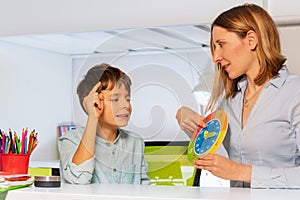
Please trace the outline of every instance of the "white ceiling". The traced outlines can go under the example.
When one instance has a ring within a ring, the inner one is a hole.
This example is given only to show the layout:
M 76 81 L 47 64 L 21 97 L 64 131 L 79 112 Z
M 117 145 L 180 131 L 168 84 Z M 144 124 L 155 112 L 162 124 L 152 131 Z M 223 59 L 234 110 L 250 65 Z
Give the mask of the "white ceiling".
M 209 25 L 195 26 L 190 24 L 208 24 L 221 12 L 235 5 L 239 5 L 246 2 L 260 5 L 270 12 L 271 15 L 279 25 L 300 24 L 299 2 L 294 0 L 246 0 L 210 1 L 188 0 L 184 1 L 178 0 L 154 0 L 150 1 L 146 0 L 136 0 L 126 1 L 112 0 L 108 1 L 100 0 L 55 0 L 49 1 L 32 0 L 22 1 L 16 0 L 4 1 L 0 0 L 1 4 L 0 9 L 0 19 L 1 25 L 0 36 L 0 41 L 9 42 L 17 45 L 21 45 L 66 55 L 84 55 L 94 53 L 110 53 L 141 49 L 154 48 L 181 49 L 207 47 L 209 39 Z M 142 27 L 158 27 L 156 28 L 140 28 Z
M 0 0 L 0 36 L 23 35 L 75 32 L 87 32 L 101 30 L 109 30 L 133 28 L 171 26 L 177 25 L 210 23 L 219 13 L 235 5 L 239 5 L 245 2 L 252 2 L 262 6 L 265 0 L 220 0 L 210 1 L 188 0 L 183 1 L 181 0 L 129 0 L 125 1 L 119 0 L 53 0 L 50 1 L 32 0 L 22 1 L 18 0 Z M 285 0 L 284 3 L 288 1 L 296 1 L 294 0 Z
M 170 49 L 175 50 L 200 48 L 209 46 L 209 25 L 200 25 L 196 26 L 192 25 L 185 25 L 183 26 L 174 26 L 150 28 L 144 28 L 120 30 L 84 32 L 70 33 L 45 34 L 39 35 L 24 35 L 18 36 L 0 37 L 0 41 L 7 42 L 18 45 L 35 48 L 56 53 L 75 56 L 82 55 L 88 55 L 94 53 L 117 53 L 129 51 L 139 51 L 158 49 Z
M 112 0 L 108 1 L 102 0 L 54 0 L 50 1 L 30 0 L 25 1 L 13 0 L 1 2 L 0 11 L 0 19 L 1 25 L 0 36 L 0 41 L 9 42 L 15 44 L 67 55 L 85 55 L 93 53 L 109 53 L 140 50 L 160 48 L 173 49 L 201 48 L 208 46 L 209 36 L 209 28 L 207 25 L 201 26 L 195 26 L 190 24 L 209 24 L 214 17 L 223 10 L 246 1 L 238 0 L 232 0 L 226 1 L 220 0 L 216 3 L 215 1 L 183 0 L 154 0 L 150 1 L 146 0 L 132 0 L 128 1 Z M 253 2 L 262 5 L 262 0 L 250 0 Z M 145 27 L 157 27 L 155 28 L 143 28 Z

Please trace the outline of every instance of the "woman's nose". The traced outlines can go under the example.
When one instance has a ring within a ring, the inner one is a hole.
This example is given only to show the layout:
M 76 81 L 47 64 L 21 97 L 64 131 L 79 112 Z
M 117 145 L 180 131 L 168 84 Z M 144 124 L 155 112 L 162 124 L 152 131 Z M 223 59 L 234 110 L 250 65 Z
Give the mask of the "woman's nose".
M 216 64 L 217 63 L 222 61 L 222 57 L 219 55 L 221 54 L 219 54 L 215 52 L 214 51 L 213 60 Z
M 213 60 L 216 64 L 217 63 L 222 61 L 222 57 L 221 54 L 220 49 L 218 49 L 216 48 L 213 53 Z

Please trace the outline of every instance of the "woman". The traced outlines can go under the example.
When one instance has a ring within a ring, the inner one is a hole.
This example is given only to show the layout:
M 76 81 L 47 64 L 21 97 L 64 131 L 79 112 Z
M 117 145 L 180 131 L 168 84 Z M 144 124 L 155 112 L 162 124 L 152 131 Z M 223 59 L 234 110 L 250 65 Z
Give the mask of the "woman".
M 228 115 L 229 126 L 226 137 L 223 143 L 230 159 L 217 154 L 209 154 L 197 160 L 193 165 L 197 168 L 207 170 L 216 176 L 224 179 L 231 180 L 231 187 L 272 188 L 300 188 L 300 156 L 299 152 L 300 138 L 300 77 L 290 74 L 284 63 L 286 59 L 280 52 L 280 45 L 279 34 L 273 21 L 267 12 L 259 6 L 252 4 L 245 4 L 228 10 L 219 15 L 212 24 L 210 41 L 212 57 L 217 66 L 212 94 L 206 110 L 223 109 Z M 198 125 L 205 127 L 202 116 L 187 107 L 183 107 L 178 110 L 176 117 L 181 128 L 187 132 L 194 132 Z
M 148 167 L 143 155 L 144 151 L 144 142 L 142 138 L 131 132 L 119 128 L 127 125 L 131 114 L 132 108 L 130 101 L 130 93 L 131 81 L 129 77 L 119 69 L 106 64 L 101 64 L 93 67 L 88 71 L 85 77 L 80 83 L 77 89 L 78 96 L 82 107 L 88 116 L 87 122 L 84 130 L 79 129 L 71 132 L 67 132 L 60 138 L 58 143 L 60 153 L 61 173 L 66 181 L 75 184 L 104 183 L 139 184 L 149 184 L 150 181 L 147 175 Z

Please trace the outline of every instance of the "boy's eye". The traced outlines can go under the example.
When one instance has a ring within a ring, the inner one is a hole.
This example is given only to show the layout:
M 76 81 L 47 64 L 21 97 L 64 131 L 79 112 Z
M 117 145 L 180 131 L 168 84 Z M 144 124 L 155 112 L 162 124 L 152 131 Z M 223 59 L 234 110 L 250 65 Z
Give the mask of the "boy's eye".
M 117 102 L 121 99 L 119 98 L 111 98 L 110 101 L 113 102 Z M 128 97 L 127 99 L 126 97 L 126 101 L 129 102 L 132 100 Z

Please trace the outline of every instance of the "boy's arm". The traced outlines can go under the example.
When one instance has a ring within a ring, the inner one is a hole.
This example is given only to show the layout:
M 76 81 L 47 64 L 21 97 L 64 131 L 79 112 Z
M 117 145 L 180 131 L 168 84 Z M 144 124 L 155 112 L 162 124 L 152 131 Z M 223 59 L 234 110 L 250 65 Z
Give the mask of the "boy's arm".
M 93 171 L 94 171 L 94 158 L 87 160 L 81 164 L 80 165 L 76 165 L 76 164 L 72 162 L 72 158 L 77 147 L 80 138 L 77 136 L 77 132 L 73 131 L 69 133 L 65 133 L 65 135 L 58 140 L 58 145 L 60 156 L 60 172 L 62 177 L 66 182 L 76 184 L 87 184 L 91 183 Z

